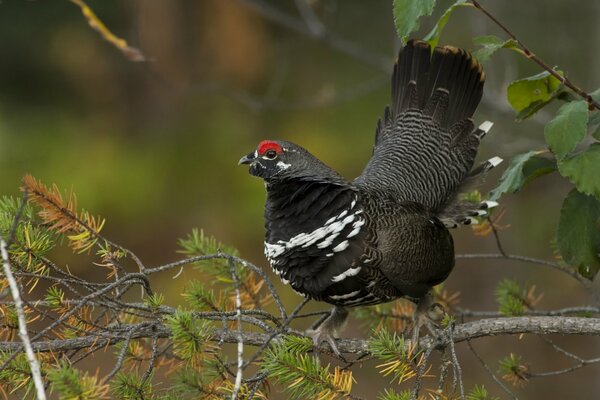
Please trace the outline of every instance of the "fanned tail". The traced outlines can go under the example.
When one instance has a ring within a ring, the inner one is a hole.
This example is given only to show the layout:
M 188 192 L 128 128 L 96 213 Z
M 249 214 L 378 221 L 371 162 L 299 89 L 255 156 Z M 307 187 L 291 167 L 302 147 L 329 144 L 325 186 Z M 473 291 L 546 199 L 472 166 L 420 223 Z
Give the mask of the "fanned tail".
M 500 158 L 494 158 L 474 168 L 474 162 L 480 142 L 494 124 L 487 121 L 476 127 L 471 119 L 482 97 L 485 75 L 480 64 L 467 51 L 450 46 L 438 47 L 432 50 L 428 43 L 412 39 L 400 52 L 393 72 L 391 105 L 385 109 L 383 118 L 378 122 L 373 156 L 360 177 L 355 182 L 363 188 L 391 194 L 400 201 L 412 201 L 422 204 L 441 217 L 447 216 L 460 222 L 469 220 L 469 210 L 477 210 L 477 205 L 457 201 L 458 195 L 466 186 L 477 181 L 499 162 Z
M 430 46 L 426 42 L 411 40 L 400 54 L 394 69 L 392 84 L 392 113 L 394 118 L 409 109 L 418 109 L 430 116 L 444 128 L 449 127 L 458 122 L 470 118 L 475 111 L 482 97 L 485 75 L 480 64 L 466 51 L 451 46 L 437 47 L 432 52 Z

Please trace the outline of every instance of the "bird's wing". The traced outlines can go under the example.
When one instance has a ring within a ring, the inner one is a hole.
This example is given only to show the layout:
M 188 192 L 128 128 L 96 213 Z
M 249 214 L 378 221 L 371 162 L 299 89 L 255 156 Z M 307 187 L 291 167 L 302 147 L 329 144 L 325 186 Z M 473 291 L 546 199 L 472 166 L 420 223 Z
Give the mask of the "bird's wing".
M 399 201 L 410 201 L 419 203 L 434 211 L 442 210 L 453 198 L 460 185 L 468 176 L 477 152 L 480 137 L 485 132 L 474 128 L 471 118 L 482 96 L 484 77 L 481 65 L 466 51 L 452 47 L 437 47 L 432 51 L 427 43 L 420 41 L 410 41 L 401 51 L 395 66 L 392 81 L 392 105 L 386 108 L 384 118 L 378 121 L 373 156 L 355 183 L 361 189 L 392 197 Z

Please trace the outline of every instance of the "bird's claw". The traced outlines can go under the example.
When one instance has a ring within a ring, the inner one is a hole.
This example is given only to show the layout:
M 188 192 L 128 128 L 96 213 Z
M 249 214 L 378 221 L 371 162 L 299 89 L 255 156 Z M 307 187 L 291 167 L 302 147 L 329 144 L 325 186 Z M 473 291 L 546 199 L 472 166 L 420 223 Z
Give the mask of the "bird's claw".
M 424 325 L 431 335 L 436 338 L 440 336 L 441 330 L 438 322 L 441 321 L 446 312 L 443 306 L 437 302 L 433 303 L 428 298 L 421 304 L 419 304 L 413 318 L 413 325 L 412 342 L 416 347 L 418 344 L 420 330 Z
M 307 335 L 312 338 L 316 353 L 319 347 L 323 342 L 327 342 L 336 356 L 343 358 L 337 346 L 335 339 L 331 333 L 322 329 L 318 328 L 319 329 L 310 329 L 306 331 Z

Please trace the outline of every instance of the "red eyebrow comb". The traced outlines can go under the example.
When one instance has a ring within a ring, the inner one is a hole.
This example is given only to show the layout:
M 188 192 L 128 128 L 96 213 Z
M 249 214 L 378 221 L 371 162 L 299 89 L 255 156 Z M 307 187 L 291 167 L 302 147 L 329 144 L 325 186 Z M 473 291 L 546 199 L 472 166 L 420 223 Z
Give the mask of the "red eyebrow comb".
M 277 154 L 281 154 L 283 151 L 283 149 L 277 142 L 268 140 L 264 140 L 264 141 L 259 142 L 257 150 L 259 155 L 263 155 L 264 154 L 269 150 L 275 150 Z

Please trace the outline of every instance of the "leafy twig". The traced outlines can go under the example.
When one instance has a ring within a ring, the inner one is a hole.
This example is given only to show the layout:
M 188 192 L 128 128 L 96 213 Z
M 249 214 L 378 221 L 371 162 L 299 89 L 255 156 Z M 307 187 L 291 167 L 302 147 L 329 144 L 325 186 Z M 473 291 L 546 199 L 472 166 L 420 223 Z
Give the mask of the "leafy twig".
M 590 108 L 594 108 L 600 111 L 600 104 L 592 98 L 592 96 L 571 82 L 567 77 L 560 74 L 542 60 L 534 53 L 511 31 L 502 23 L 497 19 L 476 0 L 471 0 L 472 4 L 483 13 L 508 35 L 511 39 L 515 40 L 518 47 L 526 56 L 537 64 L 543 69 L 549 73 L 574 92 L 585 100 L 588 104 Z

